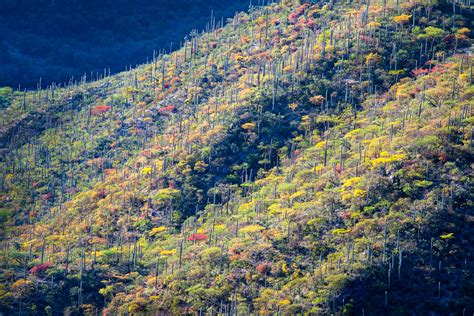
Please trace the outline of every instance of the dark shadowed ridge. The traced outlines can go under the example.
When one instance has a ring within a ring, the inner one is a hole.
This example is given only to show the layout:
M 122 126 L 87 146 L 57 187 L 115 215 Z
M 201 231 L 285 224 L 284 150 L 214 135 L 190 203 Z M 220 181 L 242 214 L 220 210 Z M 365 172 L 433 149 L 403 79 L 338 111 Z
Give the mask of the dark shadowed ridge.
M 71 77 L 78 78 L 86 73 L 88 80 L 107 69 L 114 73 L 123 70 L 128 66 L 142 63 L 152 56 L 154 50 L 178 48 L 180 41 L 193 29 L 203 30 L 211 18 L 211 12 L 218 19 L 231 17 L 237 11 L 242 11 L 248 7 L 249 2 L 245 0 L 179 0 L 175 1 L 121 0 L 66 0 L 62 1 L 52 0 L 29 0 L 7 1 L 1 0 L 0 5 L 0 64 L 0 86 L 22 87 L 32 89 L 36 88 L 40 78 L 44 87 L 51 82 L 67 82 Z

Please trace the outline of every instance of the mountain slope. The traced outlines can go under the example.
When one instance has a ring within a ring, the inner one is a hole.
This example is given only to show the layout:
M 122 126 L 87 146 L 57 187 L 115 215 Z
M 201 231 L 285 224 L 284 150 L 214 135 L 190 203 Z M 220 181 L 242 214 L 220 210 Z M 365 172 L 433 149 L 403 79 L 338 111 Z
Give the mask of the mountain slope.
M 472 61 L 468 39 L 471 8 L 458 4 L 454 16 L 444 14 L 452 6 L 444 2 L 402 2 L 297 4 L 286 1 L 237 15 L 226 27 L 197 36 L 172 55 L 157 56 L 153 63 L 98 81 L 13 96 L 12 105 L 3 112 L 2 207 L 3 240 L 1 306 L 8 313 L 20 310 L 24 313 L 47 313 L 53 305 L 70 313 L 93 313 L 100 309 L 109 314 L 182 313 L 386 314 L 472 313 L 472 198 Z

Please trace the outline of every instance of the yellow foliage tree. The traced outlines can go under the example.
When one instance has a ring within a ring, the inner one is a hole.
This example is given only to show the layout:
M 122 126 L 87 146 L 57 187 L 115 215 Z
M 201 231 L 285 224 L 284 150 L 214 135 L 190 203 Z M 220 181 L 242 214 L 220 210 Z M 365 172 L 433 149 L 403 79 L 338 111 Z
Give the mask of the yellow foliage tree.
M 164 226 L 159 226 L 161 227 L 156 227 L 151 230 L 150 229 L 149 236 L 152 237 L 162 232 L 166 231 L 167 228 Z
M 409 22 L 412 16 L 413 15 L 401 14 L 403 15 L 396 16 L 392 19 L 397 23 L 402 24 L 405 24 Z

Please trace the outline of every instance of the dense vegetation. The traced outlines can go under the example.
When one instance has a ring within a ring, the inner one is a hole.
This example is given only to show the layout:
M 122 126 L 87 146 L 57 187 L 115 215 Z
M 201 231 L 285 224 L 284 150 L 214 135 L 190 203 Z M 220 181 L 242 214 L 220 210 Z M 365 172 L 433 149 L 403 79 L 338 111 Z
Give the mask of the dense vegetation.
M 213 24 L 206 34 L 192 34 L 181 49 L 169 55 L 156 55 L 150 64 L 90 83 L 82 82 L 25 93 L 3 88 L 0 101 L 8 105 L 2 112 L 1 198 L 0 307 L 6 314 L 103 314 L 107 315 L 182 314 L 217 314 L 428 315 L 471 315 L 474 311 L 473 219 L 474 95 L 471 39 L 472 9 L 467 1 L 320 1 L 311 4 L 285 0 L 238 14 L 223 29 Z
M 115 73 L 149 60 L 154 50 L 166 50 L 179 48 L 184 36 L 194 28 L 200 31 L 205 28 L 212 15 L 216 21 L 230 17 L 236 12 L 248 8 L 249 0 L 180 0 L 176 1 L 156 0 L 22 0 L 5 0 L 0 2 L 0 86 L 5 85 L 30 89 L 35 89 L 41 80 L 43 88 L 52 82 L 61 83 L 68 82 L 72 76 L 77 80 L 86 73 L 88 80 L 96 78 L 106 70 Z

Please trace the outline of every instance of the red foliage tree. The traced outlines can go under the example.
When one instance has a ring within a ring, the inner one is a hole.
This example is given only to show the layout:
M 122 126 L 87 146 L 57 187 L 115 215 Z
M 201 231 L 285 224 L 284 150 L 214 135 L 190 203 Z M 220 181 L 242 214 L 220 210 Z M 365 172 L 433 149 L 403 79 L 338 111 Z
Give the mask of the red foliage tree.
M 189 242 L 190 241 L 198 241 L 205 240 L 209 237 L 207 235 L 203 234 L 193 234 L 188 237 Z
M 302 15 L 309 6 L 309 4 L 307 3 L 300 5 L 295 11 L 298 15 Z
M 347 211 L 343 211 L 345 212 L 341 212 L 337 215 L 343 219 L 347 220 L 351 218 L 351 212 Z
M 91 111 L 92 115 L 96 116 L 99 115 L 103 115 L 112 109 L 110 105 L 98 105 L 94 107 L 93 107 Z
M 179 77 L 173 77 L 175 78 L 171 79 L 170 84 L 172 86 L 174 86 L 180 83 L 181 81 Z
M 256 269 L 259 273 L 263 275 L 266 274 L 271 271 L 271 263 L 267 262 L 263 262 L 258 264 L 257 263 Z
M 39 273 L 46 271 L 49 268 L 53 267 L 53 264 L 50 262 L 45 262 L 47 263 L 40 264 L 32 267 L 29 271 L 31 274 L 36 275 Z
M 167 114 L 173 112 L 175 108 L 176 107 L 172 105 L 168 105 L 168 106 L 163 107 L 158 110 L 159 113 L 162 114 Z
M 412 73 L 416 76 L 424 75 L 428 73 L 429 72 L 428 69 L 418 68 L 420 69 L 413 70 Z
M 291 13 L 288 17 L 289 22 L 294 23 L 296 22 L 299 16 L 299 14 L 298 14 L 294 12 L 295 13 Z
M 432 73 L 445 72 L 445 69 L 442 68 L 438 66 L 435 66 L 431 68 L 431 71 Z

